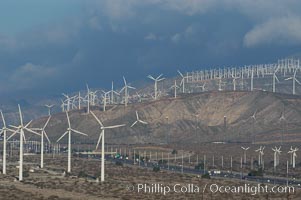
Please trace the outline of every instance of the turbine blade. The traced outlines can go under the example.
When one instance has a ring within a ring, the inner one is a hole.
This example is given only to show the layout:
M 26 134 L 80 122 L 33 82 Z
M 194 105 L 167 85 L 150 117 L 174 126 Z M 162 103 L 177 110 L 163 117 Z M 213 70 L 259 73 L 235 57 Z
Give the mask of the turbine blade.
M 23 131 L 22 136 L 25 143 L 26 143 L 26 140 L 24 132 Z
M 52 142 L 50 141 L 48 136 L 46 132 L 44 131 L 42 131 L 42 135 L 43 133 L 50 144 Z
M 23 128 L 27 131 L 30 132 L 39 136 L 40 136 L 42 135 L 28 128 Z
M 51 117 L 50 115 L 43 128 L 44 129 L 45 129 L 49 122 L 51 118 Z
M 125 124 L 120 124 L 122 125 L 117 125 L 104 127 L 104 129 L 111 129 L 125 126 Z
M 17 134 L 19 130 L 20 129 L 16 130 L 11 134 L 13 135 L 10 135 L 7 139 L 7 140 L 11 139 L 15 134 L 16 136 L 16 132 Z
M 18 104 L 19 113 L 21 125 L 23 126 L 23 122 L 22 113 L 20 106 L 20 104 Z
M 1 111 L 0 110 L 2 119 L 3 123 L 3 126 L 6 127 L 6 123 L 4 118 L 2 110 Z
M 150 75 L 147 76 L 147 77 L 155 81 L 156 79 Z
M 32 120 L 30 121 L 26 124 L 24 128 L 26 128 L 31 124 Z
M 101 127 L 105 127 L 104 126 L 102 123 L 96 116 L 92 111 L 90 111 L 93 116 L 96 120 L 101 126 Z
M 104 130 L 102 130 L 100 135 L 99 136 L 98 141 L 96 147 L 95 151 L 96 150 L 97 150 L 101 140 L 103 133 Z
M 67 131 L 56 141 L 58 142 L 69 132 Z
M 183 77 L 184 77 L 182 73 L 178 70 L 177 71 L 183 79 Z
M 131 126 L 132 127 L 139 121 L 135 121 Z
M 136 110 L 136 119 L 139 120 L 138 112 Z
M 69 116 L 67 111 L 66 110 L 66 114 L 69 128 L 71 128 L 71 126 Z
M 138 121 L 141 122 L 143 124 L 149 124 L 147 122 L 140 120 Z
M 127 83 L 125 77 L 123 75 L 123 78 L 125 86 L 127 85 Z
M 86 136 L 88 136 L 88 135 L 77 130 L 71 129 L 73 132 Z
M 295 78 L 295 80 L 300 86 L 301 84 L 300 82 L 298 82 L 300 81 Z

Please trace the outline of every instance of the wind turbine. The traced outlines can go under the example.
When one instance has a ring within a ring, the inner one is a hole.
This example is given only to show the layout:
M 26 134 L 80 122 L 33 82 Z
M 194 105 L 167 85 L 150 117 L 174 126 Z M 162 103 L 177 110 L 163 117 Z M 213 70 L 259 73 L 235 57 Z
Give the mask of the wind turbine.
M 251 73 L 251 90 L 252 92 L 254 88 L 253 84 L 254 80 L 253 81 L 254 77 L 254 72 L 252 68 Z
M 240 147 L 243 149 L 244 153 L 244 164 L 246 164 L 246 159 L 247 161 L 246 156 L 247 149 L 248 151 L 250 147 Z
M 184 76 L 178 69 L 177 71 L 182 78 L 181 83 L 180 81 L 180 85 L 182 85 L 182 93 L 185 93 L 185 79 L 187 79 L 187 76 Z
M 88 86 L 88 84 L 86 84 L 87 92 L 87 101 L 86 99 L 87 105 L 87 112 L 89 115 L 90 111 L 90 90 Z
M 154 90 L 155 94 L 154 99 L 157 100 L 158 94 L 158 87 L 157 86 L 158 82 L 159 82 L 165 79 L 166 78 L 162 78 L 160 77 L 164 74 L 159 75 L 157 78 L 152 77 L 154 76 L 148 75 L 148 78 L 152 79 L 152 81 L 153 79 L 155 83 L 154 86 Z
M 263 163 L 263 158 L 264 152 L 263 152 L 265 148 L 264 146 L 260 146 L 260 148 L 254 151 L 257 152 L 258 152 L 258 164 L 260 167 Z
M 128 85 L 126 81 L 125 77 L 123 77 L 124 83 L 124 87 L 120 90 L 120 94 L 124 89 L 124 99 L 125 97 L 124 102 L 126 107 L 128 103 L 129 92 L 128 94 L 128 89 L 135 89 L 137 88 Z
M 280 152 L 281 146 L 278 148 L 275 146 L 276 147 L 271 149 L 274 151 L 274 170 L 276 170 L 277 165 L 278 167 L 279 161 L 279 156 L 281 152 L 281 150 Z
M 15 134 L 19 133 L 20 135 L 20 139 L 19 143 L 20 147 L 19 158 L 19 181 L 22 181 L 23 179 L 23 141 L 25 141 L 26 143 L 24 131 L 26 130 L 27 131 L 35 134 L 40 136 L 40 134 L 28 128 L 26 128 L 30 125 L 31 121 L 24 126 L 23 122 L 23 118 L 21 110 L 19 103 L 18 105 L 20 120 L 20 124 L 21 125 L 17 126 L 10 125 L 11 127 L 16 129 L 12 135 L 6 140 L 8 140 L 14 136 Z
M 171 86 L 171 89 L 174 89 L 174 98 L 178 97 L 177 96 L 177 90 L 179 87 L 178 85 L 177 87 L 176 79 L 173 86 Z
M 49 122 L 51 118 L 51 117 L 50 115 L 46 122 L 44 126 L 41 128 L 32 128 L 32 130 L 39 131 L 40 131 L 41 135 L 41 151 L 40 149 L 41 156 L 40 167 L 43 168 L 44 166 L 44 136 L 45 136 L 49 143 L 49 144 L 51 143 L 49 139 L 45 130 L 45 129 Z
M 205 87 L 206 83 L 202 84 L 204 85 L 196 86 L 198 88 L 202 88 L 202 92 L 203 92 L 205 91 Z
M 48 104 L 44 105 L 48 108 L 48 116 L 52 115 L 51 114 L 51 108 L 55 105 L 51 104 L 53 105 L 46 105 Z
M 110 92 L 111 96 L 110 100 L 111 102 L 109 103 L 114 104 L 114 94 L 119 95 L 121 95 L 119 93 L 114 90 L 114 83 L 112 80 L 112 84 Z
M 286 117 L 285 119 L 284 115 L 284 111 L 283 111 L 280 118 L 279 119 L 280 122 L 283 122 L 282 132 L 281 137 L 281 144 L 283 144 L 283 140 L 285 128 Z
M 66 113 L 68 124 L 68 126 L 67 131 L 56 141 L 58 142 L 66 135 L 68 134 L 68 167 L 67 172 L 70 173 L 71 171 L 71 133 L 73 132 L 81 135 L 88 136 L 88 135 L 77 130 L 71 128 L 71 125 L 68 113 L 67 111 Z
M 134 126 L 139 122 L 143 124 L 149 124 L 147 122 L 143 121 L 139 118 L 138 112 L 136 110 L 136 121 L 130 126 L 133 127 Z
M 240 78 L 232 75 L 233 81 L 232 80 L 233 84 L 233 90 L 236 91 L 236 79 Z
M 293 76 L 286 79 L 285 78 L 286 82 L 288 80 L 293 80 L 293 95 L 297 94 L 296 93 L 296 85 L 295 87 L 296 83 L 297 82 L 300 86 L 301 84 L 297 78 L 296 77 L 297 69 L 296 69 Z
M 296 152 L 300 149 L 296 148 L 294 149 L 291 147 L 290 151 L 287 153 L 291 154 L 292 164 L 293 168 L 295 168 L 295 165 L 296 161 L 295 161 L 297 156 Z
M 110 101 L 109 97 L 110 91 L 107 92 L 103 91 L 101 91 L 105 94 L 102 95 L 103 111 L 106 111 L 106 107 L 107 103 L 110 103 Z M 107 101 L 108 99 L 108 102 Z
M 6 156 L 7 142 L 7 131 L 9 131 L 13 132 L 14 131 L 6 127 L 6 122 L 2 112 L 2 111 L 1 109 L 1 114 L 3 125 L 2 129 L 0 129 L 0 135 L 3 134 L 3 156 L 2 161 L 3 159 L 3 164 L 2 173 L 5 174 L 6 174 L 6 158 L 7 154 Z
M 102 153 L 101 162 L 101 182 L 104 182 L 105 171 L 104 167 L 106 166 L 104 165 L 105 159 L 105 147 L 104 149 L 105 141 L 105 129 L 111 129 L 121 127 L 126 125 L 124 124 L 120 125 L 108 126 L 105 127 L 103 124 L 91 110 L 91 113 L 98 123 L 99 123 L 101 132 L 99 136 L 99 138 L 96 147 L 96 151 L 100 143 L 100 139 L 102 142 L 101 148 Z
M 279 84 L 279 80 L 276 75 L 276 74 L 279 69 L 279 65 L 274 72 L 273 75 L 273 93 L 277 92 L 276 91 L 276 88 L 275 83 L 276 85 L 275 80 L 276 82 L 276 79 Z

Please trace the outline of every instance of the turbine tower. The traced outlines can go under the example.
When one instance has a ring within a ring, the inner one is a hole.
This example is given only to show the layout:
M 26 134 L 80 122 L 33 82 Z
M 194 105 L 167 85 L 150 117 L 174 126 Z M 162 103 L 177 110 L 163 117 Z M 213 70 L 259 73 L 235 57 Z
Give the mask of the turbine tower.
M 291 154 L 292 163 L 292 167 L 295 168 L 296 164 L 296 159 L 297 155 L 296 152 L 300 149 L 296 148 L 294 149 L 291 147 L 290 151 L 287 153 Z
M 293 95 L 297 94 L 296 93 L 296 81 L 300 86 L 301 84 L 297 78 L 296 77 L 297 69 L 296 69 L 293 76 L 286 79 L 285 78 L 286 82 L 288 80 L 293 80 Z
M 178 87 L 175 79 L 174 83 L 173 87 L 172 85 L 170 89 L 174 89 L 174 98 L 177 98 L 177 90 L 179 87 L 179 85 Z
M 260 146 L 260 148 L 254 151 L 257 152 L 258 152 L 258 165 L 261 166 L 263 165 L 263 158 L 264 152 L 263 152 L 265 148 L 264 146 Z
M 279 80 L 276 75 L 276 74 L 279 69 L 279 65 L 274 72 L 273 75 L 273 93 L 277 92 L 276 91 L 276 79 L 279 84 Z
M 51 117 L 50 115 L 46 122 L 44 126 L 41 128 L 32 128 L 32 130 L 39 131 L 40 131 L 41 137 L 41 148 L 40 152 L 41 154 L 40 167 L 43 168 L 44 166 L 44 136 L 45 136 L 49 143 L 49 144 L 51 143 L 49 139 L 45 130 L 45 129 L 47 126 L 51 118 Z
M 129 94 L 128 90 L 131 89 L 135 89 L 137 88 L 128 85 L 126 81 L 125 77 L 123 77 L 124 83 L 124 87 L 120 90 L 120 94 L 124 89 L 124 102 L 126 107 L 128 103 Z
M 152 77 L 154 76 L 148 75 L 148 78 L 152 79 L 155 83 L 154 84 L 154 90 L 155 94 L 154 99 L 157 100 L 158 96 L 158 85 L 157 87 L 158 82 L 159 82 L 165 79 L 166 78 L 162 78 L 160 77 L 164 74 L 159 75 L 157 78 Z
M 109 126 L 105 127 L 103 124 L 91 110 L 91 113 L 98 123 L 99 123 L 101 132 L 100 133 L 98 141 L 96 147 L 96 151 L 100 143 L 100 139 L 102 141 L 101 152 L 102 152 L 101 161 L 101 182 L 104 182 L 105 171 L 104 167 L 106 166 L 104 165 L 105 159 L 105 147 L 104 149 L 105 141 L 105 129 L 111 129 L 120 127 L 125 126 L 125 124 L 119 125 Z
M 247 150 L 248 151 L 250 147 L 240 147 L 243 149 L 244 153 L 244 164 L 248 163 L 247 162 L 246 155 Z
M 280 152 L 281 146 L 278 148 L 275 146 L 276 147 L 271 149 L 274 151 L 274 170 L 276 170 L 277 165 L 278 167 L 279 161 L 279 156 L 281 152 L 281 150 Z
M 7 144 L 7 131 L 9 131 L 13 132 L 14 131 L 6 127 L 6 122 L 4 116 L 2 112 L 2 111 L 1 109 L 1 114 L 3 125 L 2 129 L 0 129 L 0 135 L 4 134 L 3 135 L 3 159 L 2 157 L 3 164 L 2 173 L 5 174 L 6 174 L 6 158 L 7 154 L 6 156 Z
M 71 171 L 71 149 L 72 151 L 71 146 L 71 133 L 73 132 L 81 135 L 88 136 L 88 135 L 77 130 L 71 128 L 71 125 L 68 113 L 67 111 L 66 113 L 68 124 L 68 126 L 67 131 L 56 141 L 58 142 L 66 135 L 68 134 L 68 167 L 67 172 L 70 173 Z
M 15 134 L 19 133 L 20 135 L 20 139 L 19 143 L 20 147 L 19 158 L 19 181 L 22 181 L 23 179 L 23 144 L 24 140 L 26 143 L 25 137 L 25 133 L 24 135 L 25 130 L 29 132 L 33 133 L 40 136 L 40 134 L 28 128 L 26 128 L 30 125 L 31 121 L 24 126 L 23 122 L 23 118 L 20 106 L 18 103 L 19 114 L 20 120 L 20 124 L 21 125 L 17 126 L 10 125 L 11 127 L 16 129 L 13 133 L 7 140 L 8 140 L 14 136 Z
M 183 75 L 178 69 L 177 71 L 182 78 L 181 83 L 180 81 L 180 85 L 182 85 L 182 93 L 185 93 L 185 78 L 187 81 L 188 77 Z

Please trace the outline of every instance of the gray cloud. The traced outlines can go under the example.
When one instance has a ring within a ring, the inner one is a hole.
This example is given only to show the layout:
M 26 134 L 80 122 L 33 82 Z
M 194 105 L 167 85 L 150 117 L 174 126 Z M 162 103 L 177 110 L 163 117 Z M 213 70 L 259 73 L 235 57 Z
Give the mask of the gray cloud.
M 288 45 L 292 44 L 296 45 L 297 44 L 301 44 L 301 18 L 299 17 L 286 17 L 282 18 L 277 18 L 269 20 L 266 22 L 262 24 L 256 26 L 244 36 L 244 44 L 248 47 L 253 47 L 258 45 L 271 44 L 281 44 Z

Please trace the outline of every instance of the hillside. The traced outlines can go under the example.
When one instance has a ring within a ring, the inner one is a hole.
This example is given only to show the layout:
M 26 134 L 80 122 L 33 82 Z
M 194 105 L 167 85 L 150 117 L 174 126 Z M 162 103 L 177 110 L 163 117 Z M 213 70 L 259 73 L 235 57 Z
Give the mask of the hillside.
M 116 105 L 105 112 L 101 111 L 101 107 L 93 107 L 92 109 L 95 114 L 100 117 L 104 125 L 127 124 L 127 126 L 117 129 L 106 131 L 106 143 L 113 143 L 132 144 L 135 143 L 164 143 L 167 141 L 174 143 L 226 141 L 232 142 L 236 141 L 247 142 L 252 140 L 253 120 L 250 118 L 257 109 L 256 122 L 254 128 L 256 142 L 279 142 L 284 125 L 285 125 L 284 140 L 290 140 L 297 141 L 301 139 L 301 97 L 260 91 L 252 92 L 232 92 L 207 92 L 195 94 L 183 95 L 176 99 L 172 98 L 166 98 L 153 102 L 131 104 L 127 107 L 120 105 Z M 72 128 L 88 133 L 89 137 L 85 137 L 74 135 L 74 142 L 91 142 L 96 143 L 100 131 L 97 123 L 91 114 L 87 115 L 83 110 L 76 110 L 70 112 Z M 66 113 L 58 113 L 53 116 L 46 130 L 51 140 L 56 141 L 67 128 Z M 135 111 L 138 111 L 140 118 L 149 123 L 146 125 L 138 124 L 132 128 L 130 126 L 136 120 Z M 43 117 L 33 122 L 32 127 L 40 127 L 46 121 L 47 117 Z M 284 109 L 285 122 L 279 120 Z M 224 116 L 227 116 L 227 127 L 224 126 Z

